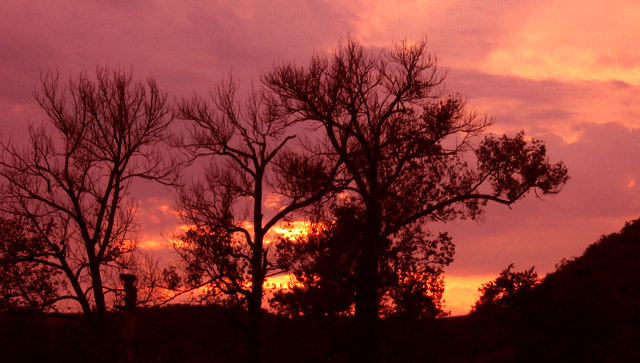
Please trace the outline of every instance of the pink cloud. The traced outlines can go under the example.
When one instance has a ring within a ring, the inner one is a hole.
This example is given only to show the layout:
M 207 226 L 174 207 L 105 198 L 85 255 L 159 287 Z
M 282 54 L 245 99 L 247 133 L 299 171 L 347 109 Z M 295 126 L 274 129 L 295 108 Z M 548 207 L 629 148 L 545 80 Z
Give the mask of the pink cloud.
M 575 139 L 580 131 L 579 125 L 586 123 L 598 123 L 617 122 L 629 127 L 640 127 L 640 103 L 634 101 L 640 91 L 640 87 L 619 81 L 577 81 L 567 82 L 551 80 L 532 80 L 509 76 L 498 76 L 476 71 L 452 69 L 448 74 L 447 83 L 449 89 L 460 92 L 468 97 L 470 106 L 480 112 L 490 115 L 499 131 L 513 131 L 524 130 L 531 134 L 555 133 L 569 140 Z
M 488 206 L 483 223 L 463 221 L 439 227 L 449 230 L 457 244 L 456 259 L 447 272 L 454 274 L 473 274 L 498 273 L 512 261 L 523 268 L 535 265 L 541 273 L 551 272 L 562 258 L 580 255 L 588 245 L 597 241 L 600 235 L 617 231 L 628 220 L 640 217 L 640 195 L 638 182 L 631 184 L 631 180 L 640 180 L 640 132 L 640 128 L 630 129 L 616 123 L 603 124 L 583 124 L 577 127 L 581 136 L 571 144 L 567 143 L 557 136 L 551 135 L 542 138 L 547 144 L 551 160 L 563 160 L 567 165 L 571 179 L 561 193 L 541 201 L 530 195 L 524 200 L 515 204 L 511 210 L 500 206 Z

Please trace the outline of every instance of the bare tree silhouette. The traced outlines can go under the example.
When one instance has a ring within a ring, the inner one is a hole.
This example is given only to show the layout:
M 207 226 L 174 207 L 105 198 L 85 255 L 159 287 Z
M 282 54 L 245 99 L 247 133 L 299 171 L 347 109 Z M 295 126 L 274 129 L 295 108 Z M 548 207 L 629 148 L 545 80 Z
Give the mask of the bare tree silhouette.
M 194 227 L 181 237 L 185 245 L 177 249 L 185 261 L 191 286 L 209 286 L 208 296 L 230 298 L 237 303 L 247 304 L 248 312 L 249 361 L 259 361 L 261 313 L 264 278 L 278 270 L 270 254 L 266 236 L 274 226 L 292 213 L 319 201 L 332 188 L 335 170 L 325 159 L 301 156 L 287 149 L 288 144 L 296 137 L 289 129 L 289 119 L 272 106 L 272 101 L 264 91 L 254 89 L 243 103 L 236 100 L 237 84 L 231 79 L 218 85 L 209 103 L 198 97 L 182 99 L 177 108 L 177 117 L 190 121 L 190 140 L 183 143 L 195 158 L 211 157 L 211 165 L 205 170 L 205 179 L 180 190 L 179 202 L 185 221 Z M 275 213 L 264 220 L 267 210 L 265 203 L 268 190 L 277 195 L 278 207 Z
M 106 295 L 115 291 L 118 273 L 124 266 L 127 256 L 135 249 L 134 218 L 137 204 L 129 197 L 130 186 L 135 179 L 155 180 L 169 185 L 176 180 L 177 163 L 164 156 L 159 147 L 167 136 L 166 131 L 172 120 L 167 104 L 167 96 L 151 77 L 145 82 L 135 81 L 131 70 L 97 67 L 95 81 L 84 72 L 64 85 L 60 83 L 58 73 L 48 72 L 41 76 L 41 90 L 35 97 L 47 117 L 48 125 L 29 126 L 29 143 L 21 148 L 10 142 L 1 142 L 0 176 L 3 180 L 0 205 L 2 210 L 25 221 L 38 244 L 37 248 L 24 248 L 19 255 L 20 261 L 41 266 L 61 273 L 65 280 L 57 300 L 69 299 L 77 302 L 96 333 L 102 334 L 104 317 L 108 308 Z

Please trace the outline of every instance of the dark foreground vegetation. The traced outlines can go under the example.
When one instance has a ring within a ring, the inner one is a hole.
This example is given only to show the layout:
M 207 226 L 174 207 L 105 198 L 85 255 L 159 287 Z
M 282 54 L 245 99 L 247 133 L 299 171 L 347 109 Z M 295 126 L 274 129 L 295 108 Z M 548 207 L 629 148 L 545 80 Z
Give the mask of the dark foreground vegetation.
M 636 361 L 640 356 L 637 343 L 640 339 L 640 277 L 637 266 L 640 255 L 640 219 L 629 223 L 620 232 L 605 236 L 586 250 L 583 256 L 562 263 L 538 285 L 504 304 L 478 309 L 468 316 L 419 320 L 386 319 L 379 322 L 379 343 L 377 356 L 380 361 Z M 197 306 L 180 305 L 161 308 L 138 309 L 135 313 L 135 335 L 132 340 L 123 336 L 125 313 L 113 313 L 107 318 L 110 341 L 100 346 L 90 339 L 91 332 L 85 324 L 57 317 L 9 314 L 0 314 L 0 361 L 126 361 L 126 346 L 130 346 L 136 361 L 216 361 L 221 362 L 245 360 L 247 347 L 239 322 L 246 319 L 246 313 L 219 306 Z M 314 319 L 302 317 L 292 318 L 265 314 L 261 353 L 263 360 L 269 362 L 323 361 L 327 362 L 358 361 L 353 344 L 357 328 L 352 318 Z

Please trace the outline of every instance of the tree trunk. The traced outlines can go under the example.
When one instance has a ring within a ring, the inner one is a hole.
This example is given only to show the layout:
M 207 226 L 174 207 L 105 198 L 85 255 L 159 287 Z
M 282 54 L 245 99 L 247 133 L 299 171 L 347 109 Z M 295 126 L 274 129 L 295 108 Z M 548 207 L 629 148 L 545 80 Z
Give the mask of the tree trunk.
M 248 341 L 248 362 L 256 363 L 260 361 L 260 341 L 261 321 L 262 313 L 261 309 L 264 277 L 262 266 L 263 250 L 262 252 L 263 238 L 262 232 L 260 228 L 256 228 L 252 260 L 252 282 L 251 293 L 248 300 L 248 333 L 247 337 Z
M 94 295 L 95 309 L 88 318 L 90 322 L 96 341 L 97 354 L 100 354 L 102 360 L 109 360 L 112 356 L 113 352 L 105 326 L 106 314 L 106 306 L 102 280 L 100 270 L 100 264 L 90 260 L 89 267 L 91 275 L 93 295 Z
M 356 300 L 355 313 L 357 327 L 356 332 L 356 348 L 357 360 L 364 361 L 374 361 L 377 349 L 378 297 L 378 255 L 381 244 L 381 222 L 379 209 L 375 201 L 367 211 L 366 215 L 364 239 L 360 243 L 360 253 L 358 259 Z
M 262 281 L 258 281 L 254 275 L 252 291 L 248 301 L 248 333 L 247 337 L 248 341 L 248 361 L 254 363 L 260 362 L 260 341 L 261 321 L 262 285 Z
M 101 277 L 100 270 L 100 264 L 94 262 L 90 262 L 90 269 L 92 281 L 92 285 L 94 298 L 96 306 L 96 310 L 93 317 L 95 334 L 98 339 L 102 339 L 104 334 L 104 323 L 106 312 L 106 306 L 105 299 Z
M 256 363 L 260 361 L 260 351 L 261 309 L 264 278 L 263 263 L 263 246 L 264 232 L 262 228 L 262 171 L 256 172 L 255 183 L 254 208 L 254 242 L 251 260 L 252 285 L 248 303 L 248 361 L 252 363 Z

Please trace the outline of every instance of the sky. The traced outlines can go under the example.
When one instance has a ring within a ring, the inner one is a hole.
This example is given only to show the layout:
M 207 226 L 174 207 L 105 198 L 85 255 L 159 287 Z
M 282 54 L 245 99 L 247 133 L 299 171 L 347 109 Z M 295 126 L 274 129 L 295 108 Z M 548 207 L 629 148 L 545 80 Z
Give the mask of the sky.
M 446 307 L 453 315 L 466 313 L 478 294 L 478 285 L 495 277 L 512 262 L 518 271 L 534 265 L 541 276 L 554 270 L 559 260 L 579 255 L 603 234 L 618 231 L 626 221 L 640 217 L 640 46 L 640 4 L 636 1 L 518 0 L 510 1 L 402 0 L 336 1 L 287 0 L 187 1 L 16 1 L 0 0 L 0 137 L 18 140 L 25 135 L 28 122 L 40 123 L 44 118 L 33 97 L 41 71 L 56 70 L 65 78 L 100 65 L 132 67 L 136 78 L 151 76 L 173 97 L 204 94 L 231 71 L 246 87 L 274 64 L 291 61 L 303 66 L 314 52 L 332 51 L 340 40 L 352 35 L 368 46 L 389 47 L 393 41 L 426 39 L 441 68 L 448 70 L 446 89 L 465 95 L 471 108 L 494 119 L 490 132 L 514 134 L 519 131 L 546 142 L 551 162 L 564 161 L 572 178 L 560 194 L 541 200 L 532 195 L 510 208 L 490 204 L 482 221 L 465 221 L 429 226 L 435 231 L 448 231 L 456 244 L 455 262 L 446 269 Z M 137 187 L 134 197 L 139 200 L 138 215 L 142 247 L 160 253 L 169 247 L 161 247 L 176 226 L 173 195 L 167 190 Z

